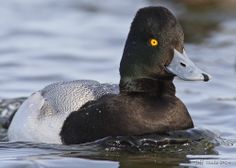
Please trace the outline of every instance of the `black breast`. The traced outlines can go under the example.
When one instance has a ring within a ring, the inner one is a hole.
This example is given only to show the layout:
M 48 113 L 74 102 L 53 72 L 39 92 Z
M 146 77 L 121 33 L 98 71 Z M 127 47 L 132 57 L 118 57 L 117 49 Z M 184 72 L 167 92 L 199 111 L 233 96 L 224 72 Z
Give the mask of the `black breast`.
M 178 98 L 169 96 L 157 97 L 153 95 L 146 95 L 143 93 L 126 93 L 128 94 L 112 95 L 106 95 L 95 101 L 89 102 L 77 111 L 71 113 L 65 122 L 60 133 L 62 140 L 65 144 L 75 144 L 89 142 L 109 136 L 116 136 L 139 135 L 150 133 L 161 133 L 173 130 L 180 130 L 194 127 L 192 121 L 185 106 Z

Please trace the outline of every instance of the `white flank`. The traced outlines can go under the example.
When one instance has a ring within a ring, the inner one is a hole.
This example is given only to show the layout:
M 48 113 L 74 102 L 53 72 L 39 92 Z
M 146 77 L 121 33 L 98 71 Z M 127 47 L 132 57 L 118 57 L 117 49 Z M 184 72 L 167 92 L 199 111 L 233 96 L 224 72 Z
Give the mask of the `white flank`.
M 61 129 L 66 119 L 70 113 L 79 109 L 82 105 L 91 100 L 95 100 L 105 94 L 110 93 L 117 93 L 118 90 L 116 85 L 101 84 L 95 81 L 84 81 L 80 80 L 82 81 L 62 82 L 53 84 L 48 86 L 41 91 L 36 92 L 29 97 L 21 106 L 15 115 L 8 130 L 8 137 L 10 141 L 26 141 L 44 143 L 62 144 L 60 135 Z

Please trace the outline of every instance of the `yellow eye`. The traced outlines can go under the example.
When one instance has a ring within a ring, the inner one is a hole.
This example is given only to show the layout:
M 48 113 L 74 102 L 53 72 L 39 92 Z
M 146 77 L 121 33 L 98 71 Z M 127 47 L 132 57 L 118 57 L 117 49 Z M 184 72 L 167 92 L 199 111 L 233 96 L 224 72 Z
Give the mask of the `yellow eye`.
M 152 38 L 152 39 L 149 40 L 150 45 L 153 47 L 159 46 L 157 45 L 159 44 L 157 39 Z

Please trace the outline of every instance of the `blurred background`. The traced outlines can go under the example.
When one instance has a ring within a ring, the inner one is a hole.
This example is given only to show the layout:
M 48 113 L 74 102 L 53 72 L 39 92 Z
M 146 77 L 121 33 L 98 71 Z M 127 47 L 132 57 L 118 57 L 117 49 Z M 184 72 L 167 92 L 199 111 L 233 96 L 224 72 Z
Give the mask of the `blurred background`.
M 130 24 L 137 10 L 141 7 L 153 5 L 162 5 L 167 7 L 176 14 L 184 29 L 187 44 L 186 48 L 190 57 L 195 58 L 211 72 L 212 63 L 216 61 L 232 66 L 235 60 L 234 54 L 235 48 L 235 36 L 236 32 L 235 13 L 236 3 L 232 0 L 221 1 L 215 0 L 175 0 L 171 1 L 149 0 L 122 0 L 118 1 L 102 0 L 20 0 L 11 0 L 5 1 L 1 0 L 0 13 L 0 97 L 7 97 L 27 96 L 34 91 L 39 89 L 50 83 L 63 80 L 88 79 L 98 80 L 102 82 L 108 82 L 119 83 L 119 64 L 122 54 L 125 41 L 129 30 Z M 230 68 L 225 65 L 224 71 Z M 218 66 L 217 74 L 220 71 Z
M 200 82 L 190 82 L 175 80 L 177 88 L 177 95 L 185 102 L 194 121 L 196 127 L 206 128 L 224 138 L 231 140 L 232 143 L 221 144 L 215 150 L 221 160 L 229 161 L 231 167 L 235 167 L 236 159 L 236 126 L 235 122 L 236 118 L 236 17 L 236 0 L 133 0 L 121 0 L 117 1 L 103 0 L 0 0 L 0 98 L 9 99 L 19 97 L 25 97 L 51 83 L 64 80 L 89 79 L 97 80 L 101 82 L 119 83 L 119 65 L 130 24 L 137 10 L 142 7 L 156 5 L 166 6 L 175 14 L 182 25 L 185 33 L 185 46 L 188 56 L 200 67 L 213 76 L 212 80 L 206 83 Z M 204 156 L 185 155 L 193 164 L 199 156 L 204 162 Z M 177 154 L 165 162 L 177 164 L 184 161 L 174 160 Z M 145 160 L 154 163 L 159 163 L 156 157 Z M 12 150 L 16 155 L 9 154 L 8 157 L 17 157 L 17 151 Z M 124 162 L 122 167 L 130 167 Z M 1 161 L 6 155 L 0 155 Z M 11 148 L 10 144 L 6 144 L 3 149 L 7 146 Z M 115 163 L 112 167 L 118 167 Z M 210 154 L 205 159 L 210 158 Z

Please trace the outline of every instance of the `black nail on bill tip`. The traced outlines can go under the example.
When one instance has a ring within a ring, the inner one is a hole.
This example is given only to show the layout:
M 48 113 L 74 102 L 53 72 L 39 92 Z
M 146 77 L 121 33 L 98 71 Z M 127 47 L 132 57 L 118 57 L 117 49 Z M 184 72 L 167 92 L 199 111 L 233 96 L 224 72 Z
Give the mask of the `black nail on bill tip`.
M 205 83 L 207 81 L 209 81 L 209 76 L 203 73 L 202 74 L 204 78 Z

